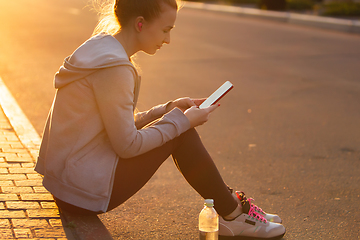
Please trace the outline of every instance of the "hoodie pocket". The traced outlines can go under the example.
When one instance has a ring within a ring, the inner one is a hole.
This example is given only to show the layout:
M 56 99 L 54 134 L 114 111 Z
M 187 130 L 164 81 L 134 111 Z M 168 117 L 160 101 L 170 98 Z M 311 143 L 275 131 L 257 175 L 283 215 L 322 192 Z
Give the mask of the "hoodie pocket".
M 113 175 L 115 171 L 117 156 L 108 142 L 103 142 L 102 143 L 98 143 L 88 147 L 87 149 L 83 149 L 81 156 L 76 158 L 75 156 L 68 162 L 66 170 L 66 181 L 73 187 L 77 188 L 90 194 L 103 197 L 107 197 L 111 194 L 111 190 Z

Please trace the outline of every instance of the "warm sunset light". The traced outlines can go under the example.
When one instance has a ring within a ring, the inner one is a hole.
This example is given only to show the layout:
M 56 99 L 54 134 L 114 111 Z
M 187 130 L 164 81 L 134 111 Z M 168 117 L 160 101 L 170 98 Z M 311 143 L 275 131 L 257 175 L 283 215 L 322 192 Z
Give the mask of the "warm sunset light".
M 160 240 L 201 239 L 359 239 L 360 127 L 360 72 L 360 3 L 356 0 L 241 0 L 207 1 L 147 0 L 0 0 L 0 239 L 90 239 L 99 240 L 156 239 Z

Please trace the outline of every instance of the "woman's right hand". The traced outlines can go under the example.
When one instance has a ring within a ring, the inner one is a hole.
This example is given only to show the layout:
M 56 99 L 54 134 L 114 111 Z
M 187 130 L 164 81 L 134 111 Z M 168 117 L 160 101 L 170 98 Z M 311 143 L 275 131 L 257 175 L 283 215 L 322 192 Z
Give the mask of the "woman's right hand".
M 190 122 L 191 128 L 193 128 L 203 124 L 208 121 L 210 113 L 220 106 L 220 104 L 217 104 L 201 109 L 197 107 L 193 106 L 185 111 L 184 113 Z

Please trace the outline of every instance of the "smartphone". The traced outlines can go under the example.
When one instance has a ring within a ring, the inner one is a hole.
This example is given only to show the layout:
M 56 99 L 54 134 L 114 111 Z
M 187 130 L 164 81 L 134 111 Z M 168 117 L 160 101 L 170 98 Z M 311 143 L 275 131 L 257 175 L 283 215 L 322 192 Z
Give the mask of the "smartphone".
M 222 97 L 230 91 L 233 87 L 232 83 L 229 81 L 227 81 L 221 86 L 212 94 L 199 106 L 200 109 L 208 107 L 214 104 L 219 101 Z

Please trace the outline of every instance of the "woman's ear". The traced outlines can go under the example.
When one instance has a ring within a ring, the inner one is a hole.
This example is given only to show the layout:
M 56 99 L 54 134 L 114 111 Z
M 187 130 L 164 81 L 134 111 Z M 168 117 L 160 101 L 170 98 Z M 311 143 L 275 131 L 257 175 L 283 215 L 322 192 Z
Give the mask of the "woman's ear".
M 135 23 L 135 27 L 136 31 L 141 32 L 143 27 L 144 22 L 145 22 L 143 17 L 140 16 L 136 18 Z

